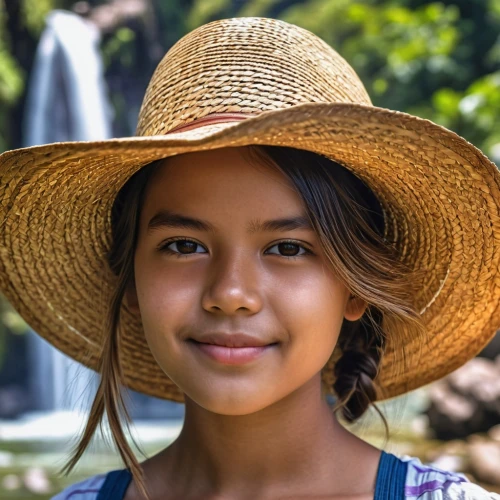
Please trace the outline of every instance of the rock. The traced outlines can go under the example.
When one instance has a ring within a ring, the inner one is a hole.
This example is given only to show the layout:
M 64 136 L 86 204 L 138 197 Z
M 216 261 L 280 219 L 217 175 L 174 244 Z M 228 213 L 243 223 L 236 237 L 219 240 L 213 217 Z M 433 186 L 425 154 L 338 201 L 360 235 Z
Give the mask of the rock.
M 465 456 L 468 452 L 467 447 L 467 442 L 457 439 L 445 443 L 442 447 L 442 452 L 446 454 L 452 455 Z
M 500 423 L 499 425 L 494 426 L 488 430 L 488 435 L 491 439 L 500 443 Z
M 493 441 L 488 441 L 472 435 L 468 446 L 469 454 L 469 469 L 476 479 L 481 482 L 487 483 L 491 485 L 500 485 L 500 443 Z
M 436 438 L 446 440 L 464 438 L 473 433 L 486 432 L 500 421 L 500 356 L 495 361 L 479 358 L 473 359 L 451 374 L 430 386 L 429 391 L 430 405 L 426 412 L 429 419 L 429 424 Z

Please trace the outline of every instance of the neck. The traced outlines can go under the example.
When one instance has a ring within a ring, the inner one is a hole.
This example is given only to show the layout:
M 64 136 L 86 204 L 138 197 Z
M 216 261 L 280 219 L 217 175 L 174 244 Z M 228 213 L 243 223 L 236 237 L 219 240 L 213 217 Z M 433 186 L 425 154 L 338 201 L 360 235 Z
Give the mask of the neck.
M 215 414 L 201 407 L 187 398 L 184 426 L 177 440 L 162 453 L 165 472 L 173 481 L 171 486 L 185 497 L 208 497 L 214 495 L 231 498 L 251 497 L 255 498 L 282 497 L 289 491 L 298 496 L 302 488 L 305 497 L 311 497 L 311 486 L 320 494 L 353 494 L 353 463 L 360 464 L 359 454 L 369 452 L 372 459 L 379 451 L 354 436 L 341 426 L 322 397 L 319 376 L 314 378 L 307 384 L 285 398 L 266 408 L 249 415 L 233 416 Z M 354 471 L 357 476 L 360 469 Z

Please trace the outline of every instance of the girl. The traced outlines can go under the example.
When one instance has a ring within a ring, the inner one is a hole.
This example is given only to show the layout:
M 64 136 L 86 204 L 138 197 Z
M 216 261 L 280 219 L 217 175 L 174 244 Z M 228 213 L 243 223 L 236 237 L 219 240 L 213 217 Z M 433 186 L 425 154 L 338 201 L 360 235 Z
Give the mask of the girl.
M 58 500 L 134 499 L 422 499 L 500 499 L 457 474 L 422 465 L 415 457 L 398 458 L 361 440 L 339 423 L 338 416 L 352 423 L 377 401 L 397 396 L 442 377 L 477 354 L 499 327 L 500 173 L 481 152 L 449 130 L 409 115 L 373 107 L 360 80 L 345 60 L 312 33 L 281 21 L 259 18 L 238 18 L 208 23 L 184 37 L 168 52 L 153 76 L 144 99 L 136 137 L 98 142 L 57 143 L 1 154 L 1 220 L 0 285 L 10 301 L 37 332 L 62 351 L 102 374 L 85 431 L 66 469 L 73 469 L 106 413 L 125 468 L 88 478 L 53 497 Z M 120 390 L 123 385 L 150 395 L 186 402 L 185 422 L 179 437 L 161 452 L 139 464 L 128 445 L 121 425 L 122 414 L 129 420 Z M 336 397 L 333 412 L 325 397 Z

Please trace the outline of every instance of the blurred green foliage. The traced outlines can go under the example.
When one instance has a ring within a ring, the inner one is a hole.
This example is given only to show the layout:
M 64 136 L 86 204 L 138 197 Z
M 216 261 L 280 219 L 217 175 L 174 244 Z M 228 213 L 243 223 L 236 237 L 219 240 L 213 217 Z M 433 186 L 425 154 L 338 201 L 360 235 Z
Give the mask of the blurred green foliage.
M 44 19 L 49 12 L 57 6 L 55 0 L 23 0 L 21 3 L 21 11 L 27 28 L 34 34 L 38 35 L 42 32 L 44 25 Z
M 0 151 L 7 149 L 10 145 L 7 140 L 4 133 L 6 127 L 8 127 L 6 109 L 16 104 L 21 96 L 24 86 L 24 81 L 25 75 L 22 69 L 13 56 L 11 52 L 10 40 L 6 31 L 6 14 L 4 5 L 2 0 L 0 0 Z
M 134 31 L 127 27 L 121 27 L 117 29 L 115 34 L 102 45 L 102 53 L 105 65 L 109 66 L 113 60 L 118 60 L 119 64 L 126 67 L 130 67 L 133 62 L 132 54 L 129 47 L 134 44 L 136 37 Z
M 231 0 L 212 0 L 208 1 L 204 0 L 195 0 L 187 18 L 187 24 L 188 32 L 205 23 L 205 21 L 213 17 L 219 18 L 219 14 L 231 7 Z

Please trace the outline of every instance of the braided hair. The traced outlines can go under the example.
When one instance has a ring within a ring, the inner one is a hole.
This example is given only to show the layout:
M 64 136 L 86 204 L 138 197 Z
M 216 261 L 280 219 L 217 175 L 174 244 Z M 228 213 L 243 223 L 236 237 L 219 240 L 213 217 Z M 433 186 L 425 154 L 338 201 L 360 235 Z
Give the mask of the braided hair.
M 381 330 L 383 314 L 375 308 L 369 308 L 362 318 L 355 322 L 344 321 L 338 343 L 342 353 L 334 368 L 335 380 L 333 387 L 338 397 L 337 409 L 342 409 L 342 416 L 349 422 L 353 422 L 363 415 L 369 406 L 377 400 L 377 394 L 374 381 L 378 373 L 385 346 L 385 338 Z

